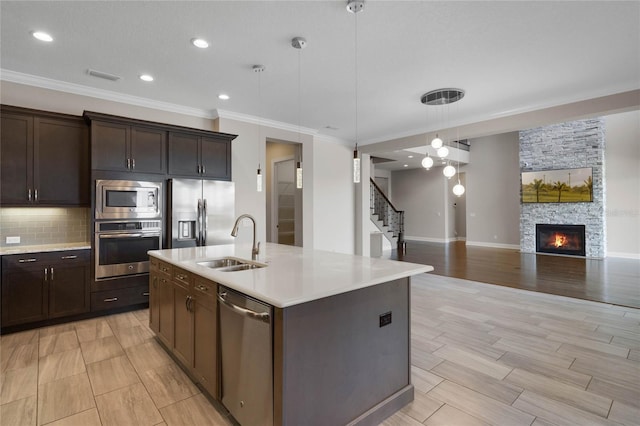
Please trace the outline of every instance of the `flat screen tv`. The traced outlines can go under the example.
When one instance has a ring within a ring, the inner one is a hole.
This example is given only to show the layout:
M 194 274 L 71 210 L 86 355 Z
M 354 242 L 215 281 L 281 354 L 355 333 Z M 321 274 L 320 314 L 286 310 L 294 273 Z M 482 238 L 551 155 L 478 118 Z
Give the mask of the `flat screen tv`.
M 527 172 L 523 172 L 521 177 L 522 193 L 522 203 L 558 203 L 593 202 L 593 191 L 592 168 L 576 168 L 574 169 L 558 169 Z

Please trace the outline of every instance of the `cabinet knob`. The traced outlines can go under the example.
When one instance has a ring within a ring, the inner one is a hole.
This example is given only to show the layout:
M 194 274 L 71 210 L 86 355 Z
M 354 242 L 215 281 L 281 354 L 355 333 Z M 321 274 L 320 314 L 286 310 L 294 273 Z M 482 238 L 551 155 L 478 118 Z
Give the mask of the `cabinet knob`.
M 144 292 L 143 291 L 142 296 L 149 296 L 149 292 Z
M 180 280 L 184 280 L 188 277 L 185 275 L 181 274 L 177 274 L 176 277 Z
M 208 291 L 209 289 L 209 288 L 203 285 L 199 285 L 197 288 L 202 291 Z

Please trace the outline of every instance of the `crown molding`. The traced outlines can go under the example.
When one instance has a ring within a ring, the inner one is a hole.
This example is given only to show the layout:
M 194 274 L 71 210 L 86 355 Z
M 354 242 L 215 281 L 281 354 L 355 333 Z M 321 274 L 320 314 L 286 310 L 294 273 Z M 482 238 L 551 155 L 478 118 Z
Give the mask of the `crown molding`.
M 214 113 L 210 111 L 171 103 L 163 102 L 101 89 L 85 86 L 18 72 L 5 69 L 0 69 L 0 80 L 57 91 L 95 98 L 169 112 L 209 119 L 215 119 Z
M 278 129 L 314 136 L 318 135 L 318 131 L 315 129 L 304 127 L 300 127 L 287 123 L 263 118 L 247 114 L 224 110 L 216 109 L 217 118 L 218 118 L 235 120 Z

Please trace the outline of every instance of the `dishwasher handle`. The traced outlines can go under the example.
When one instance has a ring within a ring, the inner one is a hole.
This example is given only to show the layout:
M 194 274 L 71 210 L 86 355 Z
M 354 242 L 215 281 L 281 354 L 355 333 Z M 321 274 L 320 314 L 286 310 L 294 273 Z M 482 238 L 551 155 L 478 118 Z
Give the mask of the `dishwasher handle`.
M 226 292 L 221 292 L 223 293 L 218 293 L 217 297 L 220 302 L 235 312 L 249 318 L 258 320 L 266 323 L 270 323 L 270 314 L 266 312 L 258 312 L 238 306 L 226 300 Z

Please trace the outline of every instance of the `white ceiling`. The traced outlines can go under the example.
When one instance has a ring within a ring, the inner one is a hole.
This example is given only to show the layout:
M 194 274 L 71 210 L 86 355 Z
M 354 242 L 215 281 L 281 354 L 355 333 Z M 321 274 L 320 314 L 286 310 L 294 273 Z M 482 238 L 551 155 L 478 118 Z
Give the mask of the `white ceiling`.
M 1 1 L 1 65 L 4 75 L 21 73 L 186 107 L 212 114 L 217 110 L 239 113 L 315 129 L 318 133 L 348 141 L 356 141 L 356 85 L 358 90 L 358 140 L 362 145 L 442 127 L 475 122 L 640 88 L 640 2 L 598 1 L 487 1 L 366 1 L 364 11 L 357 15 L 357 79 L 355 39 L 356 15 L 346 12 L 346 1 L 68 1 Z M 446 113 L 419 103 L 422 93 L 445 86 L 466 89 L 466 96 Z M 117 83 L 86 75 L 89 68 L 121 76 Z M 32 38 L 30 31 L 45 30 L 56 39 L 50 45 Z M 302 52 L 291 47 L 290 40 L 296 36 L 306 37 L 308 45 Z M 189 44 L 192 37 L 206 38 L 211 46 L 204 51 Z M 154 75 L 156 81 L 146 84 L 137 78 L 142 72 Z M 250 69 L 255 63 L 267 66 L 260 77 Z M 232 99 L 223 102 L 216 97 L 220 93 L 228 93 Z M 262 102 L 257 101 L 259 78 Z M 298 101 L 298 76 L 300 80 L 300 108 Z

